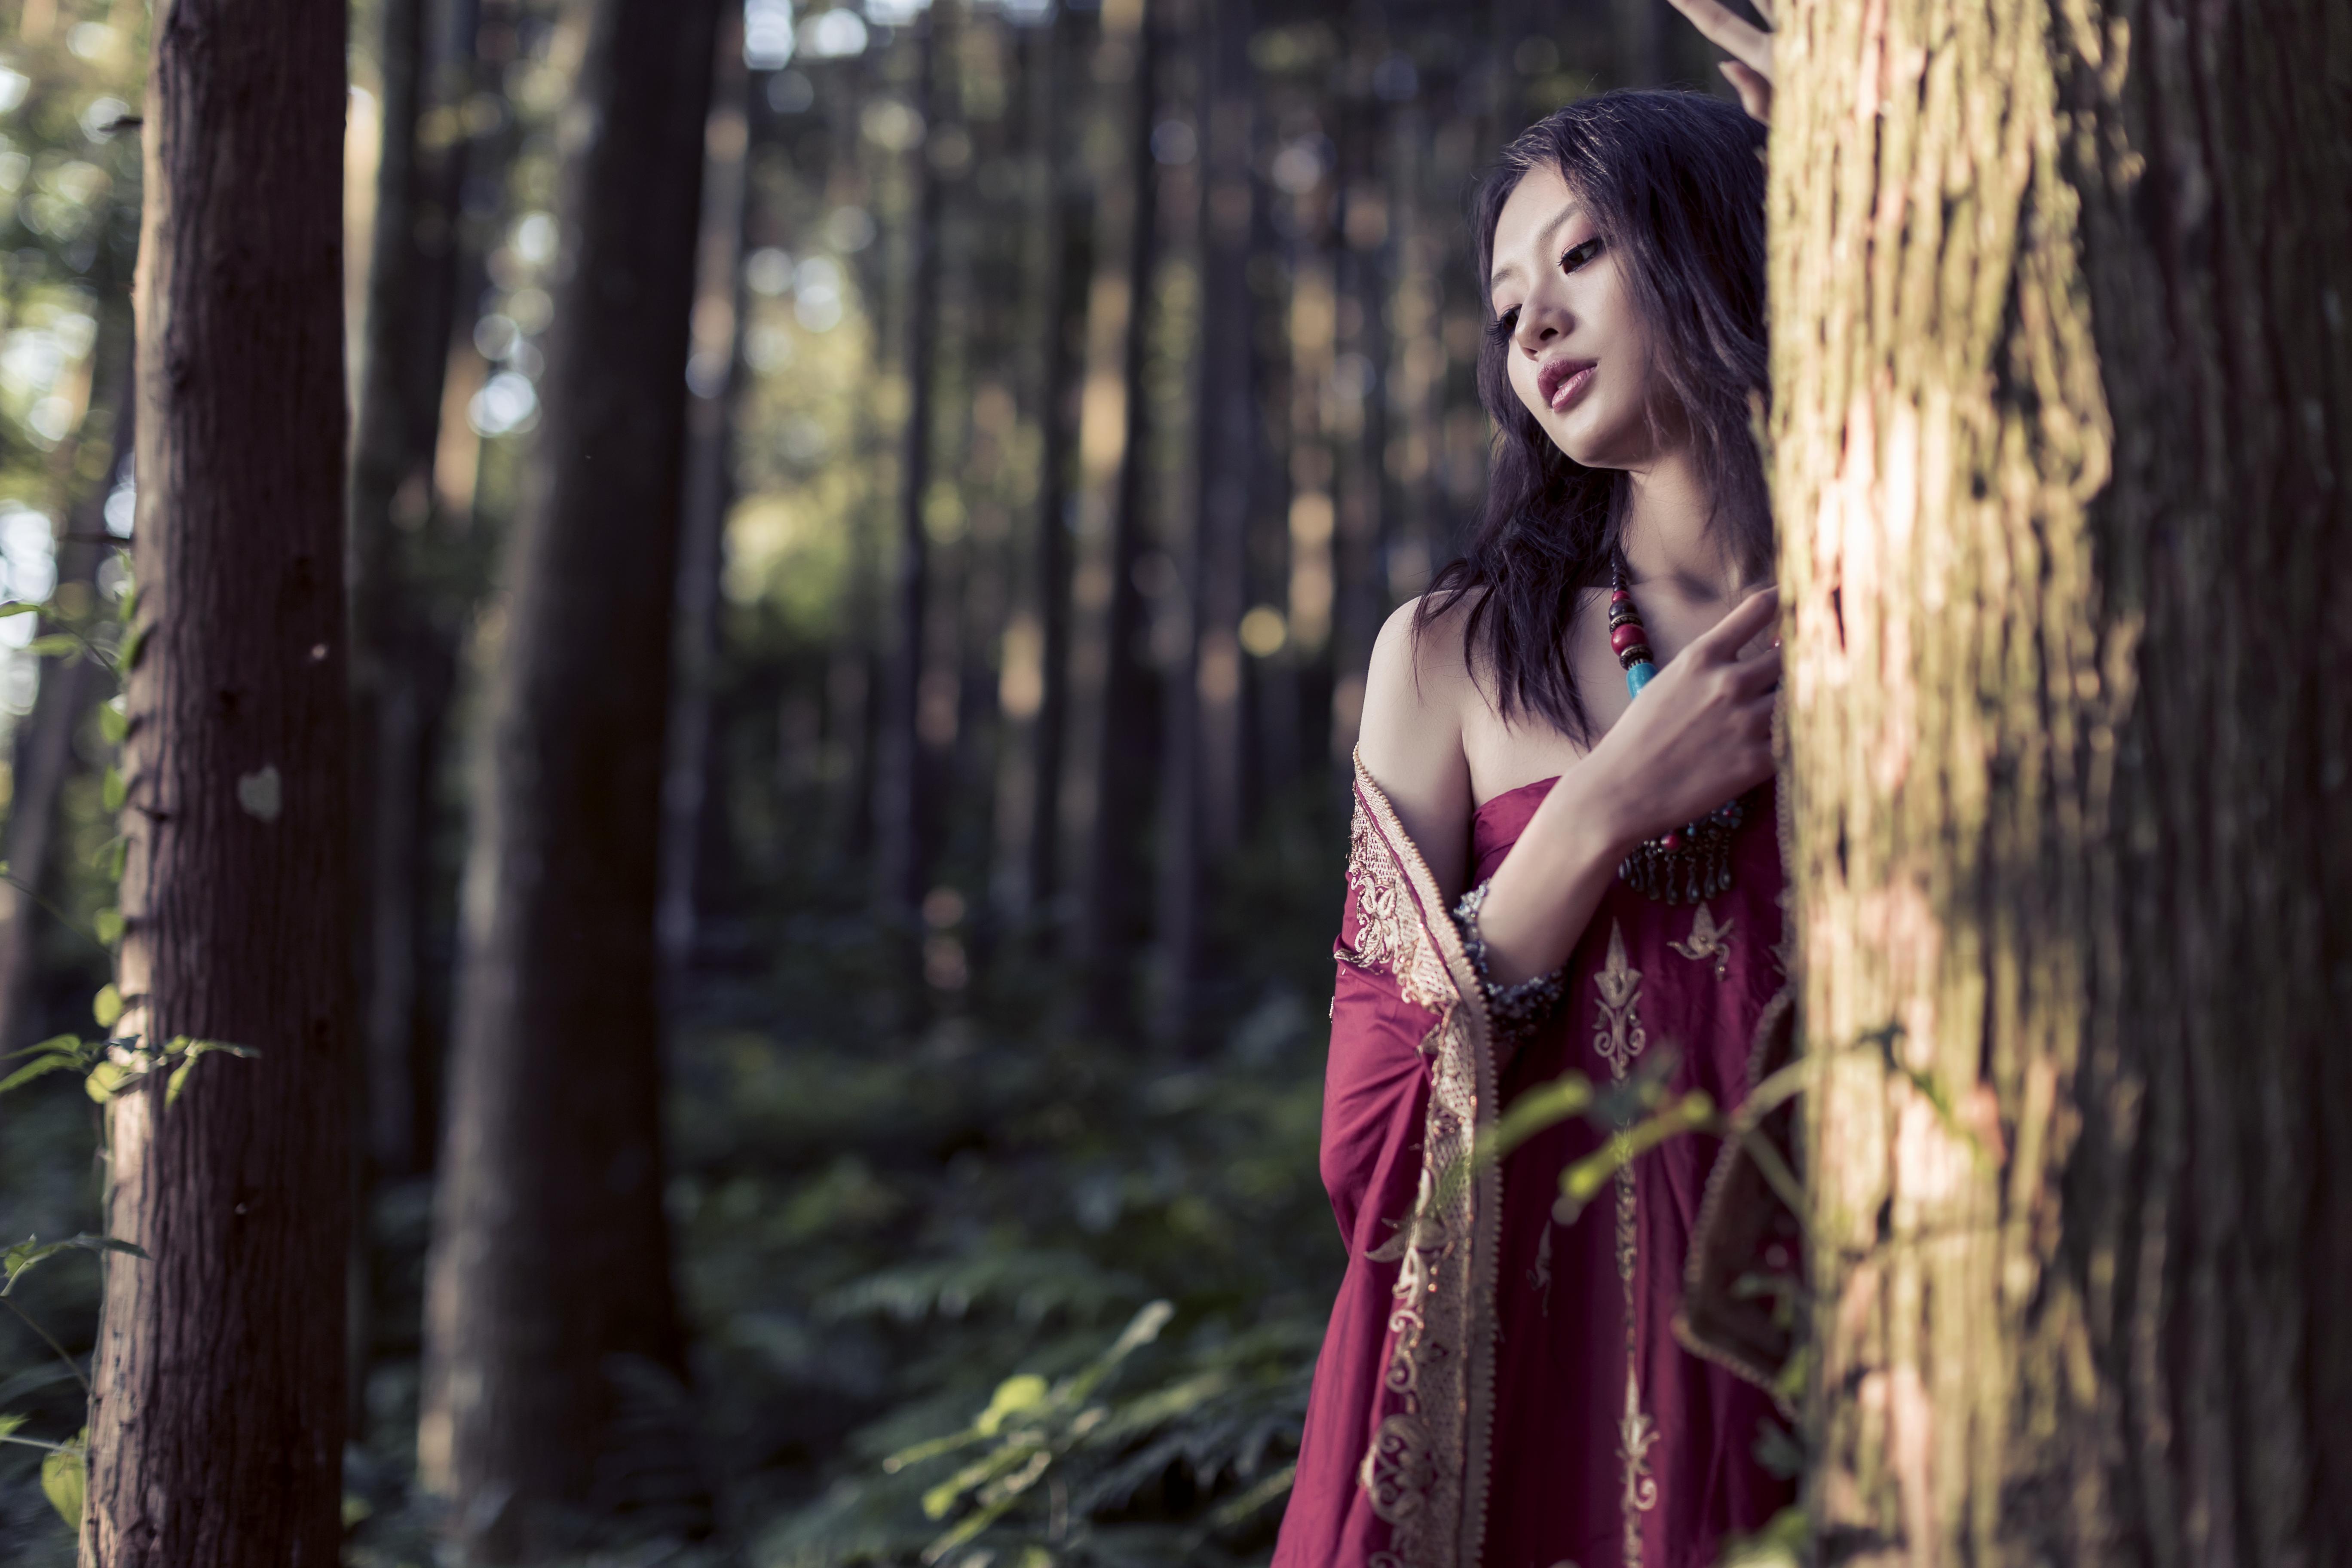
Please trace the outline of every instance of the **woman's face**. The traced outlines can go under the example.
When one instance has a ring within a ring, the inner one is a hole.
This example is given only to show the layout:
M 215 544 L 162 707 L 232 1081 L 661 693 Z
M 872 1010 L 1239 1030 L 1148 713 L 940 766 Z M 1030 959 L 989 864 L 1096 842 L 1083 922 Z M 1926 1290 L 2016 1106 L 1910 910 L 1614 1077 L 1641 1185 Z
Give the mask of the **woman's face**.
M 1555 167 L 1538 166 L 1523 175 L 1500 213 L 1495 233 L 1489 299 L 1513 390 L 1550 439 L 1575 462 L 1596 468 L 1643 468 L 1655 460 L 1677 423 L 1668 418 L 1667 399 L 1656 398 L 1658 419 L 1651 417 L 1654 378 L 1648 332 L 1634 306 L 1617 257 L 1606 248 L 1581 201 Z

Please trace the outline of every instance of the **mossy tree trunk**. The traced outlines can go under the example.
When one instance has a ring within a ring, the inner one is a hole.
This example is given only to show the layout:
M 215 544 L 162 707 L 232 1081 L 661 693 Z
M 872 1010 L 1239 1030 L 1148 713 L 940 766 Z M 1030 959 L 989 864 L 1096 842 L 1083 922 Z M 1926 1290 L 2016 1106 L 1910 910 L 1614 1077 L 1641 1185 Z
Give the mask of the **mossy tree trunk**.
M 109 1112 L 109 1230 L 150 1256 L 110 1256 L 93 1371 L 92 1432 L 81 1563 L 109 1568 L 263 1568 L 332 1563 L 340 1551 L 351 1023 L 346 628 L 343 590 L 344 384 L 341 294 L 345 16 L 341 8 L 298 0 L 171 0 L 156 6 L 145 118 L 144 213 L 136 288 L 138 647 L 129 682 L 120 991 L 130 1005 L 116 1030 L 157 1044 L 183 1036 L 248 1046 L 258 1058 L 202 1060 L 173 1103 L 156 1072 L 115 1099 Z
M 2352 994 L 2352 205 L 2345 122 L 2352 18 L 2336 0 L 2243 5 L 1811 0 L 1782 10 L 1770 184 L 1775 404 L 1770 422 L 1789 626 L 1788 778 L 1809 1049 L 1823 1061 L 1808 1121 L 1817 1232 L 1814 1517 L 1828 1563 L 2320 1564 L 2352 1552 L 2352 1452 L 2330 1428 L 2352 1396 L 2352 1175 L 2332 1137 L 2352 1122 L 2352 1073 L 2340 1023 Z

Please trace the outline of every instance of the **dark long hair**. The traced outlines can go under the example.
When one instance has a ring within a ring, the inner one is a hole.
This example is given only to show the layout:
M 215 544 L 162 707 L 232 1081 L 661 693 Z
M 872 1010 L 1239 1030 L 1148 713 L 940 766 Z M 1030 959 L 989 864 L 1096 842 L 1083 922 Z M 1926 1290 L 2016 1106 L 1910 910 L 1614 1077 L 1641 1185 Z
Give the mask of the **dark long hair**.
M 1694 458 L 1715 509 L 1710 526 L 1730 530 L 1732 545 L 1749 563 L 1769 558 L 1770 522 L 1760 462 L 1750 430 L 1750 395 L 1767 388 L 1762 131 L 1733 104 L 1695 92 L 1626 89 L 1573 102 L 1530 127 L 1507 146 L 1475 196 L 1480 292 L 1492 270 L 1496 224 L 1511 193 L 1532 168 L 1555 168 L 1583 203 L 1648 329 L 1658 376 L 1689 431 Z M 1496 429 L 1484 513 L 1466 553 L 1439 572 L 1415 614 L 1416 635 L 1465 595 L 1475 594 L 1465 624 L 1465 657 L 1474 673 L 1493 677 L 1503 719 L 1532 713 L 1583 742 L 1591 733 L 1568 656 L 1582 590 L 1606 584 L 1618 547 L 1628 480 L 1622 472 L 1583 467 L 1560 451 L 1518 399 L 1507 378 L 1508 340 L 1489 331 L 1477 364 L 1477 389 Z

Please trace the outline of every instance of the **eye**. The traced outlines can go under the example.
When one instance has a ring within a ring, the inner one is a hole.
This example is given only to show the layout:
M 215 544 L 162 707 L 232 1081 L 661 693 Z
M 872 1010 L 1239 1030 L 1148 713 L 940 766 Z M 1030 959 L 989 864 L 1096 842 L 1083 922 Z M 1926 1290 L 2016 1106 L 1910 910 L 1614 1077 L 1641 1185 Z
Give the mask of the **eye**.
M 1499 314 L 1488 328 L 1489 336 L 1496 342 L 1508 341 L 1515 332 L 1519 312 L 1518 307 L 1513 307 Z
M 1563 272 L 1572 273 L 1580 269 L 1600 255 L 1603 247 L 1601 239 L 1595 236 L 1566 250 L 1559 258 Z

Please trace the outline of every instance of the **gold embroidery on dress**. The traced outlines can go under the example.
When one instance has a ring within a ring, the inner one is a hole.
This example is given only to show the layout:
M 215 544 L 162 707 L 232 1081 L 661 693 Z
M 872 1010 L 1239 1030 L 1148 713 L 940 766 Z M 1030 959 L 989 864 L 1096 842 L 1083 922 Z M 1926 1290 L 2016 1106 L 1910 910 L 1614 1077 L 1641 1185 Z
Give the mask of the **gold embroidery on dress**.
M 1443 1175 L 1465 1159 L 1493 1088 L 1484 1003 L 1433 882 L 1376 784 L 1358 763 L 1358 806 L 1348 876 L 1357 901 L 1358 944 L 1339 957 L 1360 967 L 1386 969 L 1405 999 L 1439 1015 L 1422 1047 L 1432 1058 L 1417 1200 L 1411 1220 L 1370 1256 L 1399 1265 L 1388 1324 L 1391 1339 L 1382 1397 L 1391 1404 L 1359 1466 L 1359 1479 L 1373 1513 L 1391 1526 L 1391 1538 L 1370 1560 L 1372 1568 L 1475 1568 L 1483 1541 L 1493 1385 L 1493 1319 L 1502 1175 L 1490 1165 L 1465 1181 L 1444 1182 Z
M 1653 1419 L 1643 1410 L 1637 1374 L 1636 1280 L 1638 1270 L 1638 1220 L 1635 1175 L 1624 1131 L 1612 1134 L 1619 1162 L 1615 1173 L 1615 1256 L 1622 1293 L 1626 1371 L 1624 1412 L 1619 1423 L 1619 1456 L 1624 1470 L 1621 1503 L 1624 1568 L 1642 1568 L 1641 1514 L 1655 1508 L 1659 1491 L 1646 1456 L 1661 1436 Z M 1642 974 L 1628 963 L 1621 924 L 1613 921 L 1604 965 L 1595 973 L 1596 1007 L 1593 1047 L 1610 1068 L 1612 1082 L 1622 1082 L 1647 1044 L 1636 1006 Z
M 1426 924 L 1395 858 L 1382 841 L 1369 812 L 1360 804 L 1354 817 L 1347 879 L 1355 900 L 1358 930 L 1355 950 L 1334 949 L 1340 960 L 1360 969 L 1390 973 L 1405 1001 L 1433 1012 L 1444 1012 L 1455 995 L 1443 962 L 1429 940 Z M 1436 1029 L 1421 1045 L 1425 1053 L 1436 1049 Z
M 1611 1068 L 1612 1079 L 1622 1079 L 1646 1046 L 1646 1035 L 1633 1006 L 1642 974 L 1629 966 L 1620 923 L 1613 921 L 1605 965 L 1594 973 L 1594 984 L 1600 994 L 1594 1040 L 1595 1048 Z
M 1669 946 L 1691 961 L 1705 963 L 1711 958 L 1714 975 L 1718 983 L 1726 978 L 1735 921 L 1728 919 L 1717 926 L 1706 903 L 1701 902 L 1696 908 L 1689 938 L 1684 942 L 1670 942 Z

